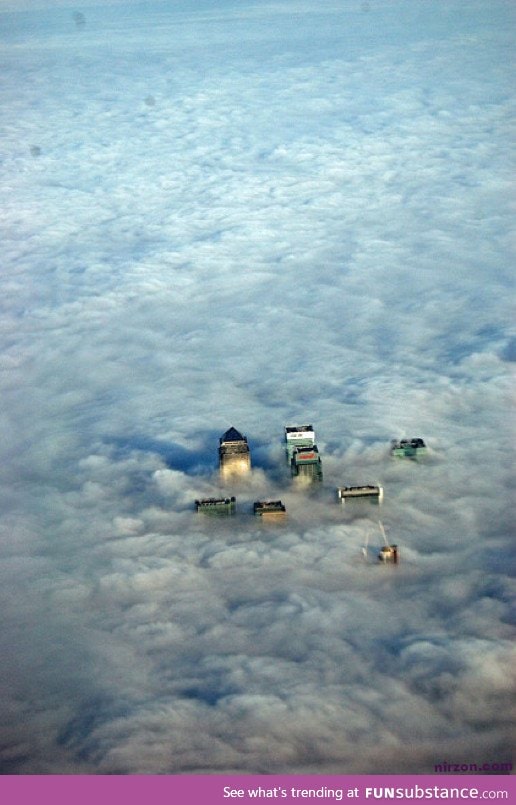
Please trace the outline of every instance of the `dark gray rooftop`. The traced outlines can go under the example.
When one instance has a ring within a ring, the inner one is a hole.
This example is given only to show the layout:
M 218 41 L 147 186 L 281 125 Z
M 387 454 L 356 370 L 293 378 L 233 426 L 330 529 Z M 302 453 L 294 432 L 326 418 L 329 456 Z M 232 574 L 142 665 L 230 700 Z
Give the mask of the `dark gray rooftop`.
M 239 441 L 247 442 L 247 440 L 237 429 L 232 426 L 232 427 L 227 430 L 220 438 L 220 443 L 226 442 L 230 442 Z

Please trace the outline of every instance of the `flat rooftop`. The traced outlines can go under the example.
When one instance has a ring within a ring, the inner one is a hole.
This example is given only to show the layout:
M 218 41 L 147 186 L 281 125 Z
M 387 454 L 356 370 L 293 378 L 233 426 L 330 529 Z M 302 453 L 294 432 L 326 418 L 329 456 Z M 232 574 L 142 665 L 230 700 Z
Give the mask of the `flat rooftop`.
M 281 499 L 277 501 L 258 501 L 254 503 L 253 508 L 254 513 L 259 515 L 269 513 L 286 513 L 286 508 L 284 504 L 282 504 Z

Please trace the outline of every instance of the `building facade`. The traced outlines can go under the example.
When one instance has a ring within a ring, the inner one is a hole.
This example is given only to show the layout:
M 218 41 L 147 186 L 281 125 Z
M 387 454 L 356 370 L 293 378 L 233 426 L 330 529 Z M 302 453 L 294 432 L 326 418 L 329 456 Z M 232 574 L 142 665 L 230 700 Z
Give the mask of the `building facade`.
M 219 438 L 219 468 L 221 479 L 225 481 L 237 479 L 246 475 L 251 471 L 251 460 L 250 451 L 246 437 L 233 427 L 232 427 Z

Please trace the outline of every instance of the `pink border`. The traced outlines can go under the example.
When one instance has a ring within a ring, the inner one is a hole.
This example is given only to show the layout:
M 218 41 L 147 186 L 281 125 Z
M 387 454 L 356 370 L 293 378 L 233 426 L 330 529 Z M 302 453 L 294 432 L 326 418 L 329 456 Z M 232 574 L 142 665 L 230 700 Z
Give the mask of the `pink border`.
M 0 778 L 0 798 L 7 805 L 120 805 L 200 805 L 221 805 L 225 803 L 280 802 L 286 805 L 345 802 L 361 803 L 418 801 L 429 802 L 445 799 L 452 802 L 478 800 L 510 803 L 516 801 L 516 785 L 514 776 L 496 775 L 349 775 L 335 776 L 281 775 L 131 776 L 5 776 Z M 319 792 L 310 796 L 292 795 L 291 788 Z M 248 790 L 260 788 L 270 794 L 250 798 Z M 328 789 L 344 792 L 341 799 L 329 793 Z M 459 796 L 446 796 L 443 791 L 451 793 L 451 789 L 458 789 Z M 405 790 L 412 791 L 414 795 L 406 797 Z M 394 789 L 394 797 L 384 789 Z

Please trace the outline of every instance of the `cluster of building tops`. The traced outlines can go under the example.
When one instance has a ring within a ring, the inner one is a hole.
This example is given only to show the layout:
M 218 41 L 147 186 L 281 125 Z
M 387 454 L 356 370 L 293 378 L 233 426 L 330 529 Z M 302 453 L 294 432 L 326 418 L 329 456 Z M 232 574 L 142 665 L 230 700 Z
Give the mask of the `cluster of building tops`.
M 233 515 L 236 511 L 236 498 L 233 496 L 229 498 L 209 498 L 195 501 L 195 506 L 197 511 L 205 514 L 226 515 Z M 267 520 L 282 520 L 286 515 L 286 508 L 279 499 L 278 501 L 256 501 L 253 505 L 253 514 L 262 517 Z
M 232 426 L 220 437 L 218 450 L 219 460 L 219 472 L 221 479 L 225 483 L 241 479 L 251 472 L 251 457 L 247 438 Z M 209 498 L 195 501 L 196 511 L 206 514 L 231 515 L 236 512 L 236 500 L 234 496 L 229 498 Z M 278 501 L 256 501 L 253 505 L 253 512 L 255 516 L 261 517 L 268 521 L 281 520 L 286 517 L 286 508 L 282 502 Z
M 323 481 L 322 462 L 315 440 L 315 433 L 312 425 L 285 426 L 284 433 L 286 456 L 294 481 L 299 484 L 309 484 Z M 221 479 L 225 483 L 244 478 L 251 470 L 251 457 L 247 438 L 232 426 L 219 438 L 219 471 Z M 356 500 L 366 500 L 379 504 L 383 501 L 383 487 L 370 483 L 369 485 L 343 486 L 337 488 L 337 499 L 342 504 Z M 236 497 L 208 498 L 195 501 L 196 511 L 204 514 L 231 515 L 236 512 Z M 422 438 L 392 440 L 390 452 L 393 457 L 416 459 L 426 453 L 426 446 Z M 253 505 L 253 514 L 267 521 L 282 521 L 286 516 L 286 506 L 279 500 L 272 501 L 256 501 Z M 386 544 L 380 551 L 379 560 L 398 563 L 398 546 Z

